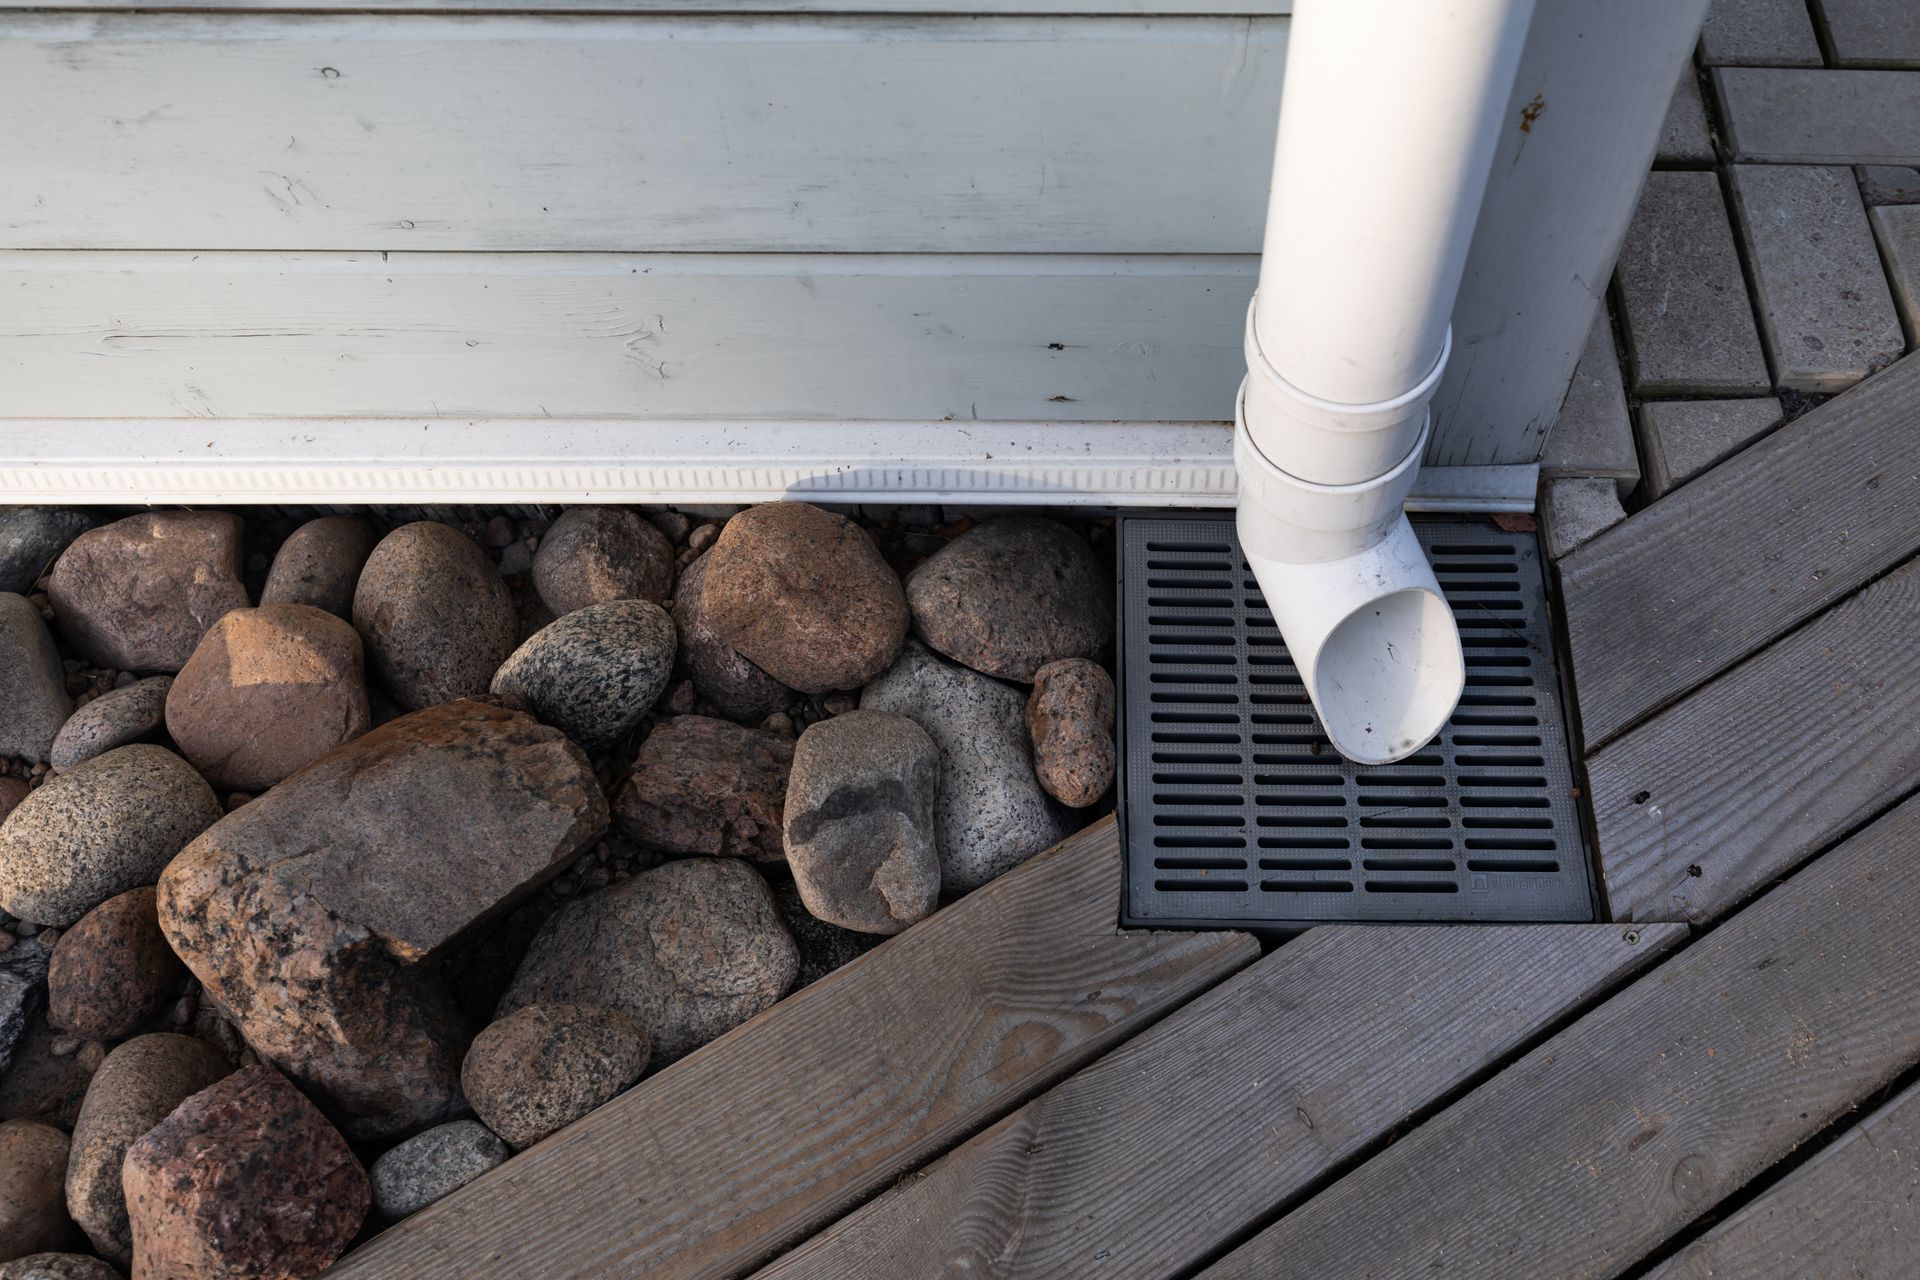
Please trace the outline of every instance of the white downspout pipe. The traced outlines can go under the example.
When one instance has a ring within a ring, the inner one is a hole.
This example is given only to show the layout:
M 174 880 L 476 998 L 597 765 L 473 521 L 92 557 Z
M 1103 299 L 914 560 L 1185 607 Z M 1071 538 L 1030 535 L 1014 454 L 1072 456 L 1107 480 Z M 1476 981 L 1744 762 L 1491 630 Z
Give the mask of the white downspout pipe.
M 1464 660 L 1453 617 L 1402 509 L 1428 442 L 1430 401 L 1447 366 L 1451 314 L 1535 0 L 1295 0 L 1260 278 L 1246 330 L 1247 378 L 1242 387 L 1234 444 L 1240 487 L 1237 529 L 1246 555 L 1334 747 L 1358 763 L 1386 763 L 1410 755 L 1430 741 L 1450 718 L 1464 685 Z

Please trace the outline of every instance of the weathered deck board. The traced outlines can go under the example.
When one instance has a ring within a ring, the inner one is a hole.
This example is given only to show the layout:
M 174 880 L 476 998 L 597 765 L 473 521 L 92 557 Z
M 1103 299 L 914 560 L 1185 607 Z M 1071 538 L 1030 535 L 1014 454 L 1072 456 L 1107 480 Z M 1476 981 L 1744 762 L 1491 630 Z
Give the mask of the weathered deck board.
M 1568 630 L 1586 745 L 1594 749 L 1659 707 L 1698 687 L 1920 549 L 1920 359 L 1919 355 L 1908 357 L 1642 511 L 1579 550 L 1560 565 Z
M 1243 1277 L 1551 1276 L 1563 1280 L 1616 1276 L 1920 1058 L 1920 878 L 1912 874 L 1914 845 L 1920 838 L 1920 801 L 1888 815 L 1266 1231 L 1205 1273 L 1209 1280 Z
M 1709 919 L 1920 785 L 1920 562 L 1916 559 L 1591 756 L 1588 769 L 1602 872 L 1613 919 L 1640 920 Z
M 762 1280 L 955 1275 L 1047 1278 L 1166 1275 L 1209 1255 L 1327 1170 L 1500 1059 L 1531 1034 L 1685 937 L 1682 926 L 1580 926 L 1316 928 L 1210 992 L 760 1273 Z
M 1116 927 L 1122 861 L 1110 818 L 1024 865 L 650 1079 L 585 1119 L 369 1243 L 328 1274 L 357 1280 L 492 1276 L 673 1277 L 733 1275 L 758 1264 L 1259 955 L 1255 942 L 1241 934 L 1120 933 Z
M 1858 1123 L 1811 1160 L 1641 1279 L 1646 1280 L 1798 1280 L 1803 1277 L 1908 1277 L 1920 1275 L 1920 1086 L 1913 1086 Z

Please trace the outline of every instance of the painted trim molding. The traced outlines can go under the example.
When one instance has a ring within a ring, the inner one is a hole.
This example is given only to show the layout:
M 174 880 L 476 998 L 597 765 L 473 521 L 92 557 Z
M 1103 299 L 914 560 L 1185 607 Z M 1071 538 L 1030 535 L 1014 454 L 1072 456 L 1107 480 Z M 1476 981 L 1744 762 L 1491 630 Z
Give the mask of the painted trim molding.
M 388 502 L 731 503 L 797 498 L 830 503 L 972 503 L 1000 505 L 1226 507 L 1236 500 L 1231 423 L 901 422 L 357 419 L 0 419 L 0 503 L 265 504 Z M 1534 508 L 1537 465 L 1423 468 L 1409 510 L 1528 512 Z

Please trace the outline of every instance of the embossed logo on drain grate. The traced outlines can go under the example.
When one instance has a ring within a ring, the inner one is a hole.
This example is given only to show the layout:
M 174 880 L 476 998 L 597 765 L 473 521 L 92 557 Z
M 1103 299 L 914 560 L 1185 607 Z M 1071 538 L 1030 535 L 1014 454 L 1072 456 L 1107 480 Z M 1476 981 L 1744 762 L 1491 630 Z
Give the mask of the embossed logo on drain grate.
M 1121 522 L 1123 724 L 1122 818 L 1127 852 L 1127 922 L 1145 926 L 1234 924 L 1285 927 L 1330 921 L 1564 921 L 1592 919 L 1591 890 L 1575 799 L 1536 537 L 1500 531 L 1483 522 L 1422 521 L 1416 526 L 1459 623 L 1468 666 L 1465 694 L 1444 732 L 1429 748 L 1391 766 L 1359 767 L 1341 758 L 1328 742 L 1238 547 L 1231 518 L 1127 516 Z

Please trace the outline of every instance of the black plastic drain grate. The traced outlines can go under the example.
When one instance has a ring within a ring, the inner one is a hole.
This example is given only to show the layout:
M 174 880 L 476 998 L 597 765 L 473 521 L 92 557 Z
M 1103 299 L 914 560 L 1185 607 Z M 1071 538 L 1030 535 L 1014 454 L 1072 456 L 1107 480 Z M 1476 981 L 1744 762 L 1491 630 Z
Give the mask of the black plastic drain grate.
M 1583 921 L 1592 919 L 1592 892 L 1576 803 L 1537 539 L 1477 521 L 1420 521 L 1415 525 L 1460 624 L 1468 679 L 1460 706 L 1438 740 L 1412 757 L 1389 766 L 1356 767 L 1331 748 L 1241 554 L 1231 518 L 1127 516 L 1120 521 L 1122 724 L 1121 821 L 1127 855 L 1127 923 L 1139 926 L 1294 928 L 1330 921 Z

